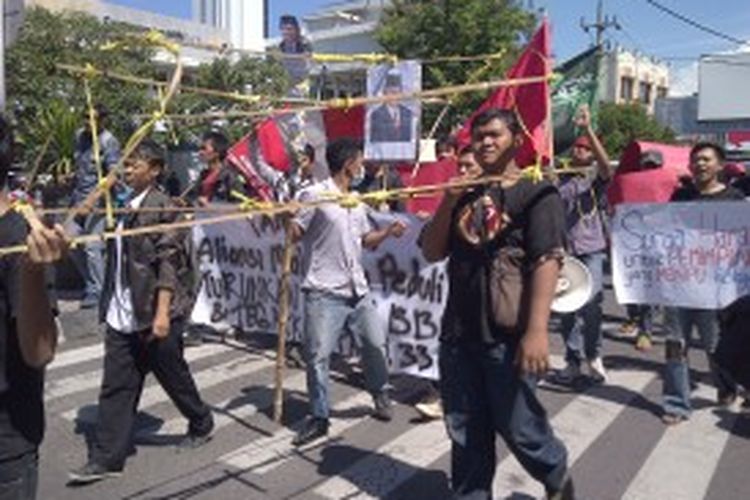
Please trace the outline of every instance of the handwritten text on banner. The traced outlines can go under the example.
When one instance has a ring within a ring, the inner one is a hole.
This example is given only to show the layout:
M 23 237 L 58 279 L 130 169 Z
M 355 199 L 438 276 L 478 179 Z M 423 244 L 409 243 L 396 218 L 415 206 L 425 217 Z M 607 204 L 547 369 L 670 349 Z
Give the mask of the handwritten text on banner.
M 618 302 L 667 305 L 684 307 L 714 309 L 722 308 L 750 292 L 750 202 L 722 202 L 647 204 L 624 204 L 617 207 L 612 227 L 613 280 Z
M 279 312 L 278 290 L 285 234 L 279 224 L 268 218 L 255 218 L 197 227 L 192 232 L 200 278 L 199 291 L 191 319 L 195 323 L 224 327 L 231 326 L 247 332 L 276 333 Z M 384 329 L 388 332 L 388 353 L 391 371 L 395 373 L 406 373 L 437 379 L 437 356 L 441 317 L 448 291 L 445 264 L 428 265 L 423 259 L 415 242 L 423 223 L 412 217 L 405 218 L 409 230 L 399 239 L 389 239 L 373 252 L 366 252 L 364 264 Z M 292 267 L 290 303 L 287 336 L 292 340 L 301 341 L 304 333 L 304 306 L 301 288 L 303 262 L 302 245 L 298 245 Z M 355 342 L 349 335 L 342 337 L 339 352 L 349 354 Z M 393 216 L 383 216 L 382 224 L 387 224 Z

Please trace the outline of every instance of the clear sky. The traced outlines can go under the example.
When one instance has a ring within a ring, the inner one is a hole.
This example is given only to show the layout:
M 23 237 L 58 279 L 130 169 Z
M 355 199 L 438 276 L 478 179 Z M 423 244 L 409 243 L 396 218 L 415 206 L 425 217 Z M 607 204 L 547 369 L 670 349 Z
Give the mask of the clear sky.
M 644 0 L 604 0 L 605 12 L 610 15 L 616 15 L 622 27 L 621 31 L 607 30 L 606 38 L 627 47 L 666 59 L 675 67 L 673 84 L 680 86 L 683 79 L 692 86 L 695 61 L 701 54 L 737 50 L 737 45 L 691 27 L 661 12 Z M 581 17 L 585 17 L 589 23 L 595 20 L 597 0 L 523 0 L 535 8 L 546 8 L 553 25 L 553 49 L 558 60 L 565 59 L 588 47 L 594 38 L 593 33 L 585 34 L 579 26 Z M 718 31 L 743 40 L 750 40 L 750 0 L 658 0 L 662 4 Z M 286 13 L 302 16 L 310 13 L 331 2 L 331 0 L 269 0 L 272 36 L 277 32 L 276 21 L 280 15 Z M 107 0 L 112 2 L 171 15 L 189 18 L 192 0 Z

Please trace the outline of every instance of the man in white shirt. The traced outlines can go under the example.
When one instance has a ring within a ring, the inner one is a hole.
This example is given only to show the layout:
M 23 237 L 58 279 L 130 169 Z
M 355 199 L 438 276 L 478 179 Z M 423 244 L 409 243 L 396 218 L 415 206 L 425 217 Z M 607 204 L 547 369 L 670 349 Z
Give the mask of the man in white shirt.
M 371 223 L 366 205 L 360 203 L 352 208 L 332 201 L 299 211 L 291 225 L 294 239 L 301 239 L 308 255 L 303 286 L 305 309 L 305 355 L 307 367 L 307 383 L 311 415 L 293 443 L 300 446 L 326 435 L 329 427 L 329 403 L 328 399 L 329 359 L 344 328 L 349 328 L 362 339 L 362 352 L 367 390 L 372 394 L 375 406 L 374 417 L 386 421 L 391 419 L 391 404 L 387 392 L 388 372 L 385 352 L 386 332 L 380 321 L 373 298 L 369 296 L 369 288 L 362 264 L 362 248 L 374 249 L 388 237 L 400 237 L 406 227 L 400 220 L 378 230 Z M 345 138 L 329 143 L 326 154 L 331 177 L 303 192 L 299 198 L 303 202 L 319 200 L 326 196 L 346 195 L 364 174 L 361 145 L 355 140 Z

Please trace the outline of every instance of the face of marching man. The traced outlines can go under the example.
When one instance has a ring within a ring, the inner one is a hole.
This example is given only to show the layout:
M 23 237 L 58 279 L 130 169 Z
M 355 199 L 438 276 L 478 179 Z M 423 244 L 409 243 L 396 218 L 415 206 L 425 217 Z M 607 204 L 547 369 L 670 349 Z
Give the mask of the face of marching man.
M 505 122 L 499 118 L 494 118 L 486 123 L 475 127 L 472 132 L 472 147 L 476 160 L 485 173 L 496 173 L 507 165 L 515 156 L 517 149 L 521 146 L 523 139 L 521 134 L 514 134 Z
M 699 186 L 707 186 L 718 180 L 718 177 L 723 168 L 722 162 L 716 151 L 712 148 L 706 147 L 693 152 L 691 159 L 690 169 L 695 182 Z
M 145 189 L 155 184 L 162 169 L 157 165 L 153 164 L 146 159 L 133 156 L 125 161 L 124 168 L 124 174 L 125 182 L 137 193 L 141 192 Z

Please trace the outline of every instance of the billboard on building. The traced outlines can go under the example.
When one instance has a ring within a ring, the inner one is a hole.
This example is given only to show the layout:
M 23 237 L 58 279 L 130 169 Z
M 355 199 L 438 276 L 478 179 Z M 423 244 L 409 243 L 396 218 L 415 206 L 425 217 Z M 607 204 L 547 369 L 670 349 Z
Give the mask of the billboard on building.
M 727 120 L 750 119 L 750 56 L 750 52 L 744 53 L 705 56 L 701 58 L 699 68 L 699 90 L 698 119 L 702 121 L 709 120 Z
M 403 61 L 394 65 L 388 64 L 373 66 L 368 70 L 367 86 L 368 96 L 384 97 L 384 101 L 367 106 L 365 123 L 365 158 L 371 160 L 397 161 L 402 160 L 411 161 L 416 159 L 419 135 L 420 105 L 419 100 L 403 100 L 400 96 L 420 91 L 421 87 L 421 65 L 415 61 Z

